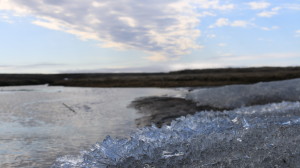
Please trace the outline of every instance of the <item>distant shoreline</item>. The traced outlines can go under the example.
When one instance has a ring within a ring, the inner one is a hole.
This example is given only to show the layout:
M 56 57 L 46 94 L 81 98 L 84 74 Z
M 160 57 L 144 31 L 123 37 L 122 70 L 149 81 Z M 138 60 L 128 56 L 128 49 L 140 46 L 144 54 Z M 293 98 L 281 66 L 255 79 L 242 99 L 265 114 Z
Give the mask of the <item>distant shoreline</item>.
M 164 87 L 196 87 L 219 86 L 234 84 L 250 84 L 260 82 L 283 80 L 296 78 L 300 78 L 300 67 L 261 67 L 257 68 L 228 68 L 214 69 L 192 70 L 185 70 L 166 73 L 95 73 L 61 74 L 0 74 L 0 86 L 9 86 L 32 85 L 48 84 L 51 86 L 63 86 L 86 87 Z

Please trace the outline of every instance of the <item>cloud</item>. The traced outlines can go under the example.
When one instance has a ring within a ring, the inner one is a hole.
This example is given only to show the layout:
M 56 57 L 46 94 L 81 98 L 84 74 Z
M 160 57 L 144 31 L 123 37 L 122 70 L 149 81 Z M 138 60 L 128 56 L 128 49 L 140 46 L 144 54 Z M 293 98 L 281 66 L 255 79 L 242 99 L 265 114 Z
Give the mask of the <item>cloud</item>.
M 150 73 L 155 72 L 166 72 L 182 70 L 189 69 L 199 69 L 216 68 L 220 68 L 225 67 L 230 65 L 231 64 L 221 62 L 209 61 L 204 61 L 201 63 L 179 63 L 163 64 L 150 66 L 146 66 L 126 67 L 116 67 L 110 68 L 90 69 L 73 69 L 59 71 L 59 73 L 133 73 L 146 72 Z
M 91 69 L 86 70 L 88 69 L 81 70 L 83 69 L 64 70 L 63 70 L 58 73 L 134 73 L 149 72 L 147 73 L 154 72 L 168 72 L 170 69 L 166 66 L 161 66 L 156 65 L 152 66 L 148 66 L 132 67 L 121 67 L 109 68 Z
M 233 21 L 231 24 L 232 27 L 247 27 L 249 23 L 247 21 L 239 20 L 235 20 L 237 21 Z
M 228 26 L 230 23 L 229 24 L 229 19 L 227 18 L 219 18 L 216 22 L 216 23 L 211 26 L 211 28 L 216 27 Z
M 246 21 L 240 20 L 236 20 L 231 22 L 228 18 L 219 18 L 215 23 L 209 26 L 209 28 L 221 27 L 225 26 L 238 27 L 248 27 L 246 26 L 250 25 L 250 23 Z
M 268 8 L 271 4 L 270 3 L 261 1 L 262 2 L 250 2 L 246 4 L 249 5 L 251 9 L 256 10 L 264 9 Z
M 170 71 L 175 71 L 187 69 L 200 69 L 215 68 L 219 68 L 224 67 L 229 65 L 224 63 L 209 62 L 205 62 L 203 63 L 183 63 L 173 64 L 169 66 Z
M 261 27 L 261 30 L 269 31 L 279 29 L 279 26 L 274 26 L 270 27 Z
M 217 34 L 208 34 L 207 37 L 211 39 L 218 37 L 215 35 Z
M 300 4 L 285 4 L 281 6 L 283 7 L 282 8 L 288 9 L 291 10 L 300 10 Z
M 0 69 L 2 73 L 39 73 L 55 73 L 57 68 L 59 69 L 66 68 L 69 66 L 66 64 L 48 63 L 37 63 L 35 64 L 30 64 L 16 65 L 8 64 L 4 65 L 0 65 Z
M 259 17 L 271 17 L 278 14 L 278 11 L 282 8 L 280 7 L 274 7 L 276 8 L 272 8 L 271 11 L 264 11 L 257 14 Z
M 258 16 L 263 17 L 271 17 L 277 14 L 277 12 L 273 11 L 266 11 L 259 13 Z
M 62 64 L 50 63 L 38 63 L 36 64 L 19 65 L 0 65 L 0 67 L 5 68 L 32 68 L 47 67 L 53 67 L 62 66 L 66 66 L 66 64 Z
M 219 43 L 218 46 L 223 47 L 227 46 L 227 44 L 225 43 Z
M 241 67 L 262 66 L 289 66 L 298 64 L 294 62 L 293 58 L 299 58 L 300 54 L 300 53 L 271 53 L 252 55 L 238 55 L 231 53 L 224 53 L 220 55 L 222 57 L 216 57 L 212 58 L 209 60 L 204 60 L 200 63 L 182 63 L 172 64 L 167 67 L 172 71 L 180 70 L 185 69 L 199 69 L 214 68 L 235 67 Z M 266 62 L 265 59 L 271 59 L 276 61 L 272 61 Z
M 133 49 L 143 51 L 152 55 L 149 59 L 156 58 L 160 55 L 161 60 L 172 59 L 189 53 L 193 49 L 198 49 L 202 47 L 196 42 L 202 33 L 198 28 L 200 17 L 215 16 L 210 10 L 230 10 L 235 8 L 235 5 L 217 0 L 144 0 L 84 0 L 22 0 L 0 0 L 0 10 L 6 10 L 13 11 L 19 15 L 30 15 L 35 17 L 36 19 L 32 21 L 33 24 L 58 31 L 61 31 L 75 35 L 83 40 L 95 40 L 99 41 L 101 47 L 109 47 L 121 49 Z M 198 11 L 203 11 L 201 16 Z
M 300 37 L 300 30 L 298 30 L 294 33 L 296 33 L 296 37 Z
M 169 59 L 164 55 L 158 54 L 154 54 L 148 57 L 145 58 L 152 61 L 166 61 Z
M 257 60 L 272 59 L 281 59 L 298 58 L 300 55 L 300 53 L 294 53 L 291 52 L 287 53 L 270 53 L 254 55 L 231 55 L 231 57 L 227 57 L 226 60 L 227 61 L 243 61 L 248 62 L 246 61 L 254 60 L 259 61 Z M 219 59 L 223 59 L 221 56 Z
M 222 57 L 231 57 L 235 55 L 232 53 L 223 53 L 219 55 Z
M 13 23 L 15 22 L 11 19 L 10 19 L 9 15 L 8 15 L 4 13 L 0 13 L 0 23 L 1 21 L 12 24 Z
M 231 10 L 235 8 L 235 5 L 233 4 L 220 4 L 220 1 L 218 0 L 191 0 L 190 2 L 194 3 L 194 4 L 203 9 L 207 9 L 224 10 Z
M 200 17 L 212 16 L 216 16 L 216 14 L 211 12 L 205 11 L 198 14 L 199 18 Z

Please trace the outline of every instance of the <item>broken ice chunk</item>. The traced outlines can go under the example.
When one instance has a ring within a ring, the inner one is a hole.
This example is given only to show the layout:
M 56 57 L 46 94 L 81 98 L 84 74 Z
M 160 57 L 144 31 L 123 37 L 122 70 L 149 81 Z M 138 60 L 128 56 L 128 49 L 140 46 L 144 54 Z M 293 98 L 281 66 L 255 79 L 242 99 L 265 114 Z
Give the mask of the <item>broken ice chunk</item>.
M 175 152 L 171 153 L 173 152 L 163 151 L 162 156 L 164 158 L 168 158 L 173 157 L 182 156 L 185 154 L 183 152 L 173 153 Z
M 247 129 L 251 126 L 250 125 L 246 119 L 244 117 L 243 119 L 243 126 L 246 130 Z

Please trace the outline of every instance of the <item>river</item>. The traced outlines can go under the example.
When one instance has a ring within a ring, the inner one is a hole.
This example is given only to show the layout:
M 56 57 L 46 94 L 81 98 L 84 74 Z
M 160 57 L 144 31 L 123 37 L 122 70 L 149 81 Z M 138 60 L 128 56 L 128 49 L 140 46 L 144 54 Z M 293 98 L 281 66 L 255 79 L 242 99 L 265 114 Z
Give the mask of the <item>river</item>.
M 79 152 L 89 148 L 98 141 L 101 141 L 108 135 L 115 137 L 126 137 L 131 132 L 136 129 L 135 120 L 142 114 L 138 114 L 135 110 L 127 107 L 134 98 L 149 96 L 159 96 L 167 94 L 176 94 L 176 90 L 170 89 L 146 88 L 90 88 L 68 87 L 50 87 L 46 85 L 40 85 L 38 86 L 0 87 L 0 167 L 4 168 L 17 167 L 49 167 L 58 157 L 66 155 L 77 155 Z

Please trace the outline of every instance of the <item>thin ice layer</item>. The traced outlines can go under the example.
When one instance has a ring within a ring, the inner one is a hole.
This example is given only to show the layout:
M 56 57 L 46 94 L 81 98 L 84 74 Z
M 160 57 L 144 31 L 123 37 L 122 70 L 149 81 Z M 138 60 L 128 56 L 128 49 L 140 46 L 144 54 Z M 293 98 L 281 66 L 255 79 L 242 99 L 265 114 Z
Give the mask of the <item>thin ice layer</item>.
M 286 101 L 300 101 L 300 79 L 294 79 L 290 80 L 271 82 L 263 82 L 255 84 L 249 85 L 232 85 L 214 88 L 198 89 L 191 92 L 187 94 L 187 99 L 192 100 L 198 104 L 196 105 L 203 106 L 208 106 L 223 109 L 232 109 L 247 106 L 256 105 L 260 105 L 270 103 Z
M 76 158 L 66 157 L 58 159 L 52 168 L 61 168 L 82 167 L 86 168 L 103 167 L 205 167 L 248 167 L 265 167 L 272 166 L 287 167 L 285 166 L 295 167 L 300 164 L 300 137 L 299 133 L 300 123 L 300 102 L 283 102 L 278 103 L 242 108 L 230 111 L 220 112 L 200 112 L 192 116 L 182 117 L 172 122 L 170 126 L 165 126 L 159 129 L 155 127 L 147 127 L 139 130 L 132 135 L 130 139 L 114 139 L 108 136 L 102 143 L 95 144 L 92 150 L 84 152 L 81 156 Z

